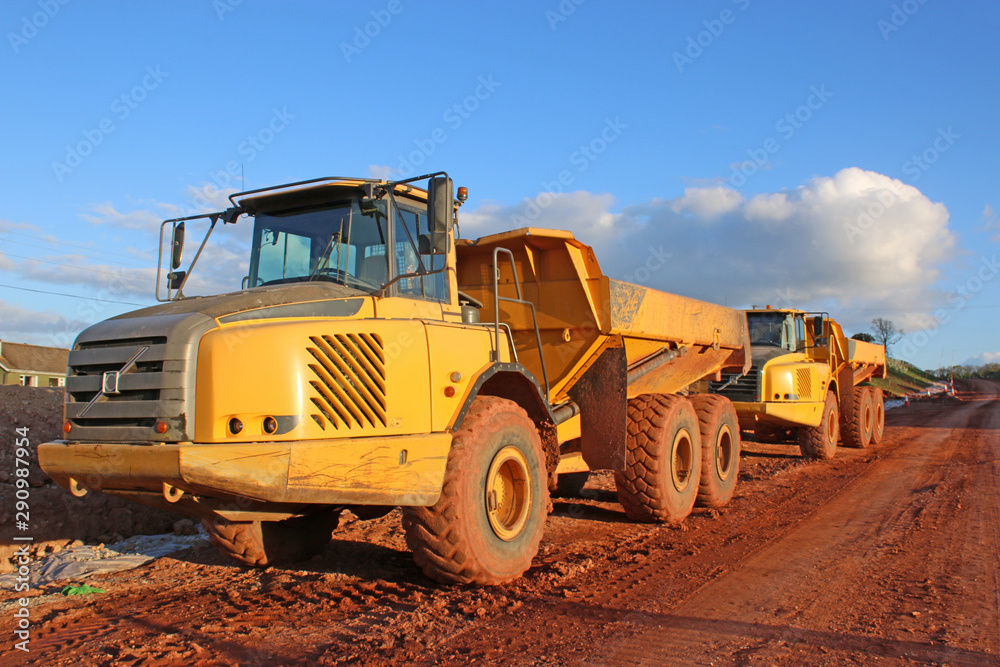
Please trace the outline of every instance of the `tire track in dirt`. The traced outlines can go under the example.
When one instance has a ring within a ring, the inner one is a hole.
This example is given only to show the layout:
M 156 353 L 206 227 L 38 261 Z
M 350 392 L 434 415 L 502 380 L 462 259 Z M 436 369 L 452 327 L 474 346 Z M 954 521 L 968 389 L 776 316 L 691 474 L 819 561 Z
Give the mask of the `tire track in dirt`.
M 829 507 L 821 507 L 792 532 L 751 555 L 738 569 L 715 580 L 687 600 L 649 617 L 637 633 L 594 655 L 587 664 L 765 664 L 842 664 L 845 659 L 865 661 L 867 655 L 895 658 L 906 656 L 958 665 L 996 664 L 997 655 L 934 644 L 933 631 L 929 643 L 871 636 L 879 627 L 866 626 L 864 614 L 854 623 L 844 623 L 843 615 L 872 591 L 867 570 L 893 571 L 882 561 L 911 547 L 915 535 L 926 534 L 925 522 L 940 526 L 956 520 L 957 491 L 966 488 L 964 470 L 970 463 L 952 460 L 968 454 L 968 433 L 990 433 L 979 427 L 996 418 L 995 405 L 968 405 L 947 416 L 947 427 L 927 430 L 872 465 L 838 493 Z M 948 553 L 946 546 L 915 546 L 929 556 Z M 988 506 L 996 513 L 995 492 Z M 989 535 L 996 544 L 996 523 Z M 986 528 L 988 518 L 975 523 Z M 995 564 L 991 583 L 997 581 Z

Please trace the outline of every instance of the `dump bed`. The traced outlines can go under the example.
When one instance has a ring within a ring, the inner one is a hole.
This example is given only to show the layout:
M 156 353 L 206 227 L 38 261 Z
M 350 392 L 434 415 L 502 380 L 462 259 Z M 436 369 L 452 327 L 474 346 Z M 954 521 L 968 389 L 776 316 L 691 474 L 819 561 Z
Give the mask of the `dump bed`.
M 744 372 L 751 362 L 745 315 L 740 311 L 607 278 L 602 272 L 591 247 L 576 240 L 570 232 L 525 228 L 472 240 L 458 241 L 458 289 L 482 302 L 482 321 L 492 321 L 497 308 L 494 296 L 494 251 L 500 247 L 511 251 L 523 298 L 535 306 L 542 345 L 541 350 L 550 383 L 550 402 L 555 404 L 567 399 L 590 368 L 611 349 L 627 367 L 627 391 L 629 396 L 650 392 L 671 393 L 718 371 Z M 511 326 L 519 359 L 538 379 L 543 376 L 531 311 L 525 305 L 500 300 L 498 320 Z M 517 298 L 510 257 L 499 252 L 497 288 L 501 297 Z

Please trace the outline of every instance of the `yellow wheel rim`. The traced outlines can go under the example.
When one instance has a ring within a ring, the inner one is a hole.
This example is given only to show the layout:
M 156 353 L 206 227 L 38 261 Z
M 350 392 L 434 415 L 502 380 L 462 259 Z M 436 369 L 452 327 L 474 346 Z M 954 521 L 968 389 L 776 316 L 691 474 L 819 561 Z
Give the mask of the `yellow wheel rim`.
M 727 426 L 723 426 L 719 433 L 716 451 L 716 467 L 719 478 L 723 480 L 727 479 L 732 469 L 732 465 L 734 457 L 734 444 L 731 429 Z
M 693 443 L 689 433 L 686 429 L 681 429 L 676 434 L 672 448 L 672 459 L 671 472 L 673 484 L 678 491 L 684 491 L 691 482 L 691 474 L 693 470 L 695 452 Z
M 519 535 L 527 522 L 531 500 L 530 472 L 526 457 L 519 449 L 513 446 L 507 446 L 500 450 L 492 461 L 486 480 L 486 509 L 490 524 L 495 534 L 504 541 L 511 541 Z

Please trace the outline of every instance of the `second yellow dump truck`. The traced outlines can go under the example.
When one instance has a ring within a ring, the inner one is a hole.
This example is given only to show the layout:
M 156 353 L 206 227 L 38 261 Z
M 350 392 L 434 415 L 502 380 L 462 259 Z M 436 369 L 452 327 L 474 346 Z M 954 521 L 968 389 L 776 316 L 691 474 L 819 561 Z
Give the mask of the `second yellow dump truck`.
M 884 402 L 881 389 L 862 384 L 872 378 L 885 378 L 887 357 L 883 346 L 847 338 L 839 324 L 823 313 L 810 313 L 793 309 L 767 309 L 746 310 L 752 349 L 752 366 L 746 375 L 731 374 L 709 384 L 711 392 L 731 399 L 739 416 L 740 427 L 755 431 L 758 439 L 764 442 L 797 441 L 805 457 L 829 460 L 835 455 L 838 441 L 849 447 L 862 448 L 881 441 L 884 429 Z
M 402 507 L 407 542 L 423 572 L 440 582 L 494 584 L 517 578 L 530 566 L 542 535 L 551 490 L 590 469 L 612 469 L 626 515 L 641 521 L 681 521 L 697 502 L 720 507 L 732 496 L 740 463 L 739 425 L 731 402 L 723 396 L 685 394 L 699 381 L 748 370 L 751 346 L 742 312 L 609 279 L 602 272 L 592 249 L 561 230 L 522 229 L 473 240 L 456 239 L 457 209 L 467 195 L 442 172 L 404 181 L 328 178 L 235 194 L 227 211 L 163 222 L 160 241 L 166 283 L 161 304 L 100 322 L 81 333 L 70 352 L 63 439 L 41 445 L 37 453 L 43 470 L 76 496 L 101 491 L 201 519 L 213 542 L 231 557 L 256 566 L 305 556 L 327 545 L 339 513 L 347 508 L 364 519 Z M 182 293 L 208 237 L 186 270 L 181 270 L 185 226 L 200 216 L 211 228 L 229 226 L 245 216 L 253 219 L 247 273 L 238 292 L 189 298 Z

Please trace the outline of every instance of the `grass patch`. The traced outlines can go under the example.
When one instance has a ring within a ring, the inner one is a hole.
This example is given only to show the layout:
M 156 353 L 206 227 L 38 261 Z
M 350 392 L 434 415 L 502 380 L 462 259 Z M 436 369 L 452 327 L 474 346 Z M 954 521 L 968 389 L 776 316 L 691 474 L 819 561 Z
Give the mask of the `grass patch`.
M 908 393 L 918 392 L 931 385 L 935 382 L 934 378 L 926 372 L 902 360 L 889 359 L 888 373 L 886 379 L 874 379 L 868 382 L 874 386 L 882 389 L 886 395 L 898 397 Z

